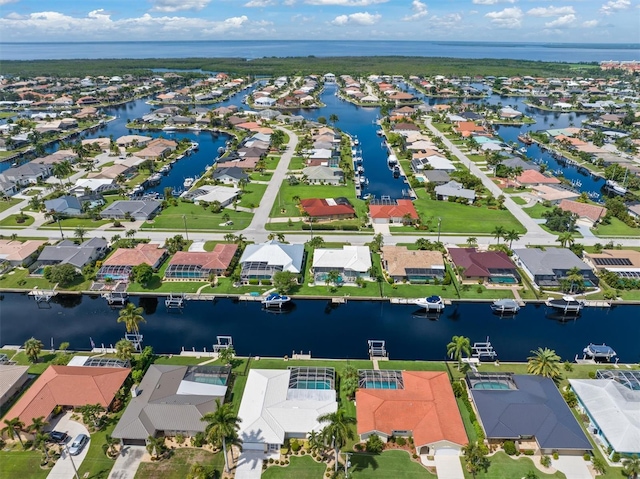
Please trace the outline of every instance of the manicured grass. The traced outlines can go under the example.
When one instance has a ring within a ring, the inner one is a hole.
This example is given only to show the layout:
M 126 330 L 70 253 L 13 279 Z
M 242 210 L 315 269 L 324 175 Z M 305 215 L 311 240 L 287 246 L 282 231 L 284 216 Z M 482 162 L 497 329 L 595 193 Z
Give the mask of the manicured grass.
M 392 360 L 390 361 L 381 361 L 379 364 L 380 369 L 397 370 L 420 371 L 447 371 L 444 362 L 438 361 L 412 361 Z
M 8 288 L 30 290 L 37 286 L 41 289 L 52 289 L 54 285 L 42 277 L 35 277 L 29 276 L 29 270 L 21 268 L 14 268 L 13 270 L 0 276 L 0 288 Z M 90 286 L 91 280 L 85 281 L 82 276 L 78 276 L 75 282 L 64 287 L 58 287 L 58 290 L 75 291 L 86 291 Z
M 516 196 L 512 196 L 511 199 L 513 202 L 519 205 L 523 205 L 527 204 L 527 201 L 521 197 Z
M 264 471 L 261 477 L 265 479 L 321 479 L 326 469 L 326 464 L 317 462 L 308 456 L 294 457 L 296 456 L 290 458 L 290 463 L 287 467 L 277 466 L 273 466 Z
M 266 172 L 262 174 L 258 172 L 254 172 L 249 175 L 251 180 L 254 181 L 269 181 L 272 177 L 272 173 Z
M 316 198 L 327 198 L 346 197 L 354 207 L 359 217 L 362 218 L 366 216 L 367 209 L 364 201 L 356 199 L 354 186 L 351 182 L 346 185 L 337 186 L 327 185 L 310 185 L 300 184 L 292 186 L 285 180 L 281 185 L 279 194 L 277 199 L 274 203 L 270 216 L 273 217 L 296 217 L 301 216 L 297 203 L 293 198 L 295 195 L 301 199 Z
M 174 293 L 196 293 L 199 288 L 209 283 L 207 282 L 173 282 L 175 281 L 167 282 L 162 282 L 162 278 L 159 274 L 154 274 L 151 280 L 144 286 L 138 283 L 129 283 L 129 286 L 126 291 L 131 293 L 138 292 Z
M 544 218 L 543 213 L 547 212 L 552 210 L 553 208 L 543 206 L 543 203 L 538 203 L 531 207 L 523 208 L 523 211 L 533 218 L 536 219 L 540 219 Z
M 22 202 L 23 200 L 18 199 L 14 198 L 8 198 L 10 199 L 0 201 L 0 213 Z
M 289 164 L 289 170 L 301 170 L 305 167 L 306 167 L 305 161 L 303 157 L 295 156 L 291 159 L 291 160 Z
M 552 474 L 545 474 L 537 469 L 530 458 L 526 457 L 520 457 L 516 459 L 510 457 L 503 452 L 499 452 L 490 457 L 491 464 L 487 473 L 479 472 L 476 476 L 477 479 L 500 479 L 511 478 L 518 479 L 524 477 L 528 471 L 534 470 L 539 479 L 550 478 L 564 479 L 566 476 L 560 472 Z M 464 469 L 465 479 L 473 479 L 473 476 Z
M 412 460 L 408 452 L 400 450 L 388 450 L 378 455 L 374 455 L 361 453 L 351 456 L 351 466 L 349 477 L 356 479 L 378 479 L 394 477 L 406 479 L 431 478 L 435 479 L 436 477 L 420 464 Z
M 250 224 L 253 214 L 239 211 L 235 211 L 231 208 L 225 208 L 219 213 L 214 214 L 209 209 L 205 209 L 201 206 L 185 202 L 178 202 L 176 206 L 169 206 L 152 220 L 144 223 L 141 229 L 177 230 L 184 232 L 185 228 L 185 217 L 188 230 L 219 230 L 231 232 L 246 228 Z M 226 213 L 234 224 L 227 226 L 219 226 L 226 221 L 222 218 Z
M 28 374 L 42 374 L 55 359 L 59 355 L 56 353 L 51 353 L 48 351 L 42 351 L 40 355 L 37 363 L 32 363 L 28 358 L 24 352 L 20 352 L 11 358 L 13 362 L 14 360 L 17 364 L 22 365 L 29 366 Z M 43 347 L 47 347 L 46 345 Z
M 37 479 L 45 479 L 49 473 L 51 469 L 40 469 L 40 462 L 43 454 L 38 451 L 25 451 L 16 449 L 11 451 L 0 450 L 0 476 L 8 478 Z
M 462 419 L 467 436 L 470 442 L 477 441 L 477 434 L 474 426 L 471 420 L 469 411 L 460 397 L 455 399 Z
M 276 169 L 281 157 L 280 155 L 269 155 L 265 160 L 265 165 L 267 170 L 272 170 Z
M 608 225 L 598 225 L 597 228 L 593 229 L 593 233 L 597 236 L 605 237 L 612 236 L 614 237 L 619 236 L 623 236 L 636 237 L 640 238 L 640 228 L 633 228 L 627 225 L 623 222 L 616 218 L 611 218 L 611 223 Z
M 248 208 L 253 208 L 258 207 L 268 185 L 261 184 L 250 183 L 246 185 L 238 204 L 240 206 Z
M 96 220 L 84 218 L 68 218 L 60 221 L 62 228 L 75 228 L 79 226 L 94 229 L 105 224 L 111 223 L 111 220 Z M 49 227 L 54 228 L 58 228 L 57 222 L 48 225 Z M 126 222 L 122 222 L 126 226 Z
M 224 457 L 220 454 L 213 454 L 203 449 L 187 448 L 181 448 L 173 451 L 172 456 L 168 459 L 157 462 L 145 462 L 141 463 L 135 476 L 135 479 L 154 479 L 158 478 L 167 479 L 184 479 L 188 475 L 191 465 L 196 464 L 201 464 L 207 467 L 212 467 L 221 472 L 224 466 Z
M 23 228 L 31 225 L 35 220 L 33 216 L 28 215 L 24 214 L 24 220 L 22 223 L 18 223 L 17 219 L 19 215 L 15 213 L 14 215 L 10 215 L 0 221 L 0 227 L 19 228 Z

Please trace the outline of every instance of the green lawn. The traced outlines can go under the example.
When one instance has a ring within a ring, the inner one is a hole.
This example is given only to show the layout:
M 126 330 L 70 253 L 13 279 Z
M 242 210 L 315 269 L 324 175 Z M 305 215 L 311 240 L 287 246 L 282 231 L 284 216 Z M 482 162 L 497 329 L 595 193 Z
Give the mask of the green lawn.
M 253 208 L 258 207 L 268 185 L 262 184 L 250 183 L 246 185 L 238 204 L 240 206 L 248 208 Z
M 353 183 L 339 186 L 325 185 L 310 185 L 300 184 L 292 186 L 285 180 L 281 185 L 279 194 L 273 206 L 270 217 L 296 217 L 301 216 L 301 214 L 294 196 L 304 199 L 313 198 L 325 198 L 346 197 L 354 207 L 359 217 L 362 218 L 366 216 L 367 209 L 364 201 L 356 199 L 355 190 Z
M 619 236 L 632 237 L 636 237 L 640 238 L 640 228 L 633 228 L 627 225 L 623 222 L 616 218 L 611 218 L 611 223 L 608 225 L 599 225 L 594 229 L 592 230 L 595 235 L 601 237 L 607 237 L 611 236 L 614 237 Z
M 293 156 L 289 164 L 289 170 L 301 170 L 307 166 L 303 157 L 295 156 Z
M 290 458 L 290 463 L 287 467 L 277 466 L 273 466 L 264 471 L 261 477 L 265 479 L 322 479 L 326 468 L 326 464 L 317 462 L 308 456 L 294 457 Z
M 146 222 L 142 225 L 142 229 L 177 230 L 184 233 L 186 220 L 188 231 L 195 230 L 219 230 L 232 232 L 246 228 L 250 223 L 253 216 L 251 213 L 247 213 L 226 208 L 219 213 L 214 214 L 209 209 L 205 209 L 201 206 L 186 202 L 178 202 L 177 206 L 169 206 L 152 220 Z M 220 226 L 226 221 L 222 218 L 226 213 L 234 224 L 227 226 Z
M 530 458 L 526 457 L 512 458 L 503 452 L 499 452 L 490 457 L 491 464 L 487 473 L 481 472 L 476 475 L 476 479 L 502 479 L 509 478 L 518 479 L 524 477 L 528 471 L 534 470 L 539 479 L 550 478 L 564 479 L 566 476 L 560 472 L 552 474 L 545 474 L 537 469 Z M 465 479 L 473 479 L 472 475 L 465 470 Z
M 18 223 L 17 219 L 19 215 L 15 213 L 14 215 L 10 215 L 0 221 L 0 227 L 18 228 L 22 228 L 30 226 L 35 220 L 33 216 L 28 215 L 24 215 L 25 220 L 21 223 Z
M 37 286 L 41 289 L 51 289 L 54 285 L 42 277 L 35 277 L 29 276 L 29 270 L 21 268 L 14 268 L 13 270 L 0 276 L 0 288 L 8 288 L 30 290 Z M 86 291 L 90 286 L 91 280 L 85 281 L 82 276 L 78 276 L 76 280 L 71 284 L 64 287 L 58 287 L 58 290 L 73 291 Z
M 50 471 L 50 469 L 40 469 L 40 462 L 43 454 L 38 451 L 24 451 L 16 449 L 11 451 L 0 450 L 0 476 L 7 478 L 36 479 L 45 479 Z
M 268 172 L 266 172 L 262 174 L 258 172 L 252 172 L 249 176 L 252 181 L 269 181 L 272 177 L 272 173 Z
M 167 479 L 184 479 L 187 475 L 192 464 L 201 464 L 208 467 L 212 467 L 221 472 L 224 466 L 224 459 L 221 454 L 213 454 L 203 449 L 187 448 L 181 448 L 173 451 L 172 455 L 169 459 L 156 462 L 145 462 L 141 463 L 135 476 L 135 479 L 154 479 L 158 478 Z
M 523 211 L 533 218 L 536 219 L 544 219 L 543 213 L 547 212 L 552 210 L 553 208 L 543 206 L 543 203 L 536 203 L 533 207 L 523 208 Z
M 108 458 L 103 451 L 103 444 L 106 444 L 106 435 L 112 433 L 124 410 L 110 416 L 107 426 L 101 430 L 91 434 L 91 440 L 87 454 L 78 471 L 80 477 L 86 476 L 95 479 L 107 479 L 116 459 Z
M 511 199 L 513 202 L 519 205 L 523 205 L 527 204 L 527 201 L 521 197 L 516 196 L 512 196 Z
M 407 479 L 430 478 L 436 479 L 436 476 L 432 474 L 420 464 L 412 460 L 408 452 L 400 450 L 388 450 L 378 455 L 364 454 L 365 453 L 354 454 L 351 458 L 352 465 L 349 477 L 356 479 L 367 479 L 390 478 L 390 477 Z
M 8 198 L 10 199 L 0 201 L 0 213 L 22 202 L 23 200 L 18 199 L 14 198 Z

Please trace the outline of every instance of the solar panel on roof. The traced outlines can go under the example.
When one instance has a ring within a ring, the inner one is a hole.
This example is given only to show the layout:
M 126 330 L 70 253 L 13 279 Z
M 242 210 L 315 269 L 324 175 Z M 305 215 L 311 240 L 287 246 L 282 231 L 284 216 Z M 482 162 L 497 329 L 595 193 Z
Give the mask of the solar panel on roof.
M 634 264 L 627 258 L 615 258 L 599 257 L 595 257 L 594 260 L 595 264 L 599 266 L 630 266 Z

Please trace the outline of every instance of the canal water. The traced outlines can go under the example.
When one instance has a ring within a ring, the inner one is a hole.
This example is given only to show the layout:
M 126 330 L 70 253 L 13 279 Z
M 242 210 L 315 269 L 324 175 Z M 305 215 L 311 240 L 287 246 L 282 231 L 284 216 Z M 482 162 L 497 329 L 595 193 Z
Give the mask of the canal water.
M 240 302 L 229 299 L 210 301 L 188 301 L 182 313 L 166 311 L 163 298 L 149 297 L 134 297 L 133 302 L 143 307 L 146 323 L 140 324 L 145 343 L 161 353 L 177 353 L 182 349 L 210 350 L 218 335 L 231 335 L 238 354 L 280 357 L 302 351 L 317 357 L 344 358 L 367 358 L 367 339 L 385 340 L 391 359 L 438 360 L 445 358 L 446 345 L 454 334 L 466 336 L 473 342 L 485 341 L 488 335 L 501 361 L 522 361 L 538 346 L 553 348 L 565 360 L 573 360 L 577 353 L 582 358 L 582 349 L 590 343 L 605 343 L 615 348 L 622 362 L 638 362 L 640 358 L 638 342 L 640 332 L 634 306 L 619 306 L 603 309 L 585 307 L 580 317 L 562 320 L 550 316 L 551 310 L 545 306 L 529 304 L 515 317 L 500 317 L 492 313 L 488 303 L 456 303 L 449 307 L 436 319 L 430 319 L 415 305 L 395 305 L 380 301 L 352 301 L 338 306 L 326 300 L 298 300 L 284 313 L 273 313 L 263 310 L 259 302 Z M 59 295 L 45 308 L 26 295 L 7 292 L 0 302 L 0 345 L 20 344 L 33 335 L 49 347 L 52 337 L 56 345 L 68 340 L 72 349 L 89 350 L 92 339 L 97 346 L 115 344 L 124 335 L 124 325 L 116 322 L 119 310 L 110 308 L 104 299 L 97 297 Z

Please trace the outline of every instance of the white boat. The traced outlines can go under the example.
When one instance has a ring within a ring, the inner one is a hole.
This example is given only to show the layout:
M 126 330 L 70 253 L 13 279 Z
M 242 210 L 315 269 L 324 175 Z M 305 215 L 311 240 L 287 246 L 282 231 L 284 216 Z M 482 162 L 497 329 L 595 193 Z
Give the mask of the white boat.
M 225 154 L 223 153 L 226 151 L 224 147 L 220 146 L 222 147 L 219 147 L 217 151 L 219 155 Z
M 594 360 L 603 360 L 610 361 L 613 357 L 618 356 L 614 349 L 607 345 L 603 343 L 602 345 L 598 345 L 591 343 L 587 346 L 583 350 L 584 355 Z
M 357 137 L 355 137 L 353 141 L 353 145 L 356 146 L 358 146 L 360 143 Z
M 367 184 L 367 180 L 366 177 L 362 176 L 360 176 L 359 179 L 360 184 L 363 185 Z
M 195 179 L 191 177 L 186 177 L 183 183 L 183 187 L 187 189 L 191 187 L 193 184 L 195 180 Z
M 159 173 L 164 174 L 168 174 L 171 169 L 171 166 L 168 164 L 160 168 Z
M 266 308 L 273 307 L 281 307 L 285 304 L 291 301 L 290 297 L 276 293 L 271 293 L 265 298 L 261 302 Z
M 612 180 L 607 180 L 606 182 L 606 186 L 610 191 L 614 193 L 622 196 L 626 195 L 628 189 L 623 186 Z
M 357 168 L 357 172 L 360 174 L 364 173 L 364 167 L 361 165 L 360 164 Z
M 389 155 L 387 159 L 388 166 L 391 167 L 395 166 L 398 162 L 396 155 L 391 154 L 393 155 Z
M 177 130 L 177 127 L 168 125 L 169 126 L 165 126 L 161 129 L 164 131 L 173 131 Z
M 399 166 L 398 167 L 397 165 L 393 167 L 393 177 L 395 178 L 399 178 L 401 173 Z
M 513 299 L 501 299 L 493 302 L 491 306 L 492 311 L 500 313 L 517 313 L 520 309 L 518 302 Z
M 433 295 L 435 296 L 430 296 L 423 299 L 419 299 L 415 301 L 415 304 L 423 308 L 428 311 L 442 311 L 445 307 L 443 299 L 439 296 Z
M 194 150 L 194 151 L 199 149 L 199 143 L 195 142 L 192 142 L 191 145 L 191 149 Z
M 377 135 L 379 136 L 383 136 L 384 132 L 382 129 L 378 129 L 376 132 Z
M 158 172 L 153 174 L 147 180 L 151 183 L 155 183 L 160 182 L 162 178 L 162 174 Z
M 546 305 L 557 310 L 561 311 L 565 313 L 570 313 L 577 314 L 581 311 L 584 306 L 584 301 L 578 300 L 571 296 L 565 295 L 560 299 L 550 298 L 546 301 Z

